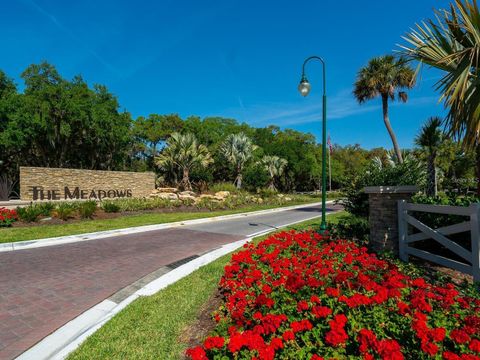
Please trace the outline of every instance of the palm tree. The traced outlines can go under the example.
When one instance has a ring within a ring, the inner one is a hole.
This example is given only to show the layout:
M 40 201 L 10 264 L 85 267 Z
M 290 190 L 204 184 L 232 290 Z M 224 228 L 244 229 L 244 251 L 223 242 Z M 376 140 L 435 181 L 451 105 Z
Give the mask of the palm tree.
M 242 185 L 242 173 L 245 165 L 251 158 L 256 147 L 248 137 L 242 133 L 237 134 L 230 134 L 222 144 L 220 148 L 220 151 L 227 160 L 234 166 L 235 172 L 235 177 L 234 184 L 236 184 L 237 188 L 240 189 Z
M 398 91 L 398 99 L 403 102 L 406 102 L 408 98 L 406 92 L 400 90 L 411 89 L 415 83 L 415 72 L 407 65 L 403 59 L 397 59 L 392 56 L 388 55 L 386 56 L 378 57 L 371 59 L 366 67 L 361 68 L 357 75 L 357 79 L 354 85 L 354 95 L 358 102 L 361 104 L 380 96 L 382 101 L 383 115 L 383 119 L 392 141 L 395 152 L 400 163 L 404 161 L 395 135 L 389 120 L 388 103 L 389 100 L 395 100 L 395 96 Z
M 404 39 L 409 43 L 401 47 L 407 56 L 444 72 L 443 76 L 437 83 L 435 88 L 441 92 L 441 99 L 449 110 L 445 123 L 448 133 L 456 138 L 461 139 L 465 149 L 475 150 L 477 155 L 477 178 L 480 178 L 480 37 L 480 13 L 476 0 L 470 1 L 455 0 L 448 10 L 436 11 L 435 20 L 429 20 L 416 25 L 416 30 L 412 30 Z M 480 196 L 480 181 L 477 180 L 477 192 Z
M 443 141 L 443 135 L 440 126 L 442 122 L 442 119 L 438 117 L 431 117 L 422 128 L 419 134 L 415 139 L 415 144 L 425 150 L 427 154 L 427 183 L 426 194 L 429 196 L 437 196 L 437 181 L 436 160 L 439 149 Z
M 174 166 L 182 171 L 182 179 L 179 185 L 179 187 L 185 190 L 191 190 L 192 188 L 189 178 L 191 169 L 206 167 L 213 162 L 213 160 L 206 146 L 198 143 L 196 138 L 193 134 L 187 133 L 188 134 L 173 133 L 167 141 L 167 145 L 159 155 L 155 159 L 155 163 L 162 169 L 167 170 Z
M 268 187 L 273 190 L 277 189 L 276 188 L 274 183 L 276 178 L 282 175 L 288 163 L 286 159 L 281 158 L 277 156 L 264 156 L 261 161 L 265 168 L 268 172 L 270 176 L 269 185 Z

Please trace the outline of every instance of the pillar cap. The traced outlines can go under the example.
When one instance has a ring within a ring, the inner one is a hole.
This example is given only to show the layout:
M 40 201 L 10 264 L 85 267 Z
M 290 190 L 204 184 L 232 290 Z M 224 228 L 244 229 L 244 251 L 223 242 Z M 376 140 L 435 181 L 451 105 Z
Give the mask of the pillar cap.
M 418 187 L 414 185 L 409 185 L 405 186 L 368 186 L 364 188 L 365 193 L 370 194 L 386 194 L 395 193 L 402 194 L 400 193 L 409 194 L 418 192 Z

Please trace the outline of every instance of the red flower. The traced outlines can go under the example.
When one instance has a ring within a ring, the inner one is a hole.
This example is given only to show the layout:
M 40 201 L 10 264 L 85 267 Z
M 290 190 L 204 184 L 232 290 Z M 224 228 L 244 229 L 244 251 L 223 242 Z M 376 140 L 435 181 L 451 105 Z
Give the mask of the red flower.
M 325 339 L 327 343 L 333 346 L 338 346 L 345 343 L 348 339 L 348 336 L 344 329 L 347 322 L 347 318 L 344 314 L 340 314 L 335 316 L 333 320 L 329 321 L 329 324 L 331 329 L 326 335 Z
M 334 288 L 327 288 L 326 290 L 326 294 L 329 296 L 334 297 L 338 297 L 340 292 L 339 291 L 338 289 Z
M 235 335 L 231 335 L 230 340 L 228 346 L 229 351 L 233 353 L 235 353 L 241 349 L 242 347 L 246 345 L 246 344 L 245 340 L 241 334 L 233 334 Z
M 197 346 L 197 347 L 190 349 L 189 348 L 186 352 L 186 355 L 190 357 L 193 360 L 208 360 L 206 353 L 202 347 L 201 346 Z
M 302 320 L 300 321 L 296 321 L 291 323 L 291 325 L 290 325 L 294 333 L 312 329 L 313 326 L 309 320 Z
M 278 349 L 282 349 L 283 347 L 283 343 L 282 339 L 277 337 L 278 338 L 273 338 L 270 343 L 270 347 L 271 345 L 275 350 Z
M 303 300 L 297 303 L 297 309 L 299 312 L 304 311 L 309 309 L 309 306 L 307 302 Z
M 333 311 L 329 308 L 325 306 L 314 306 L 311 311 L 314 316 L 318 318 L 325 318 L 331 314 L 332 312 Z
M 225 342 L 223 337 L 209 337 L 205 340 L 204 345 L 205 349 L 208 350 L 214 349 L 217 348 L 221 348 L 223 347 Z
M 215 337 L 206 338 L 204 346 L 189 350 L 189 357 L 204 360 L 208 357 L 240 357 L 261 360 L 301 357 L 299 347 L 313 354 L 316 350 L 314 342 L 304 342 L 296 339 L 322 337 L 325 343 L 322 349 L 325 353 L 335 354 L 335 347 L 343 347 L 342 356 L 358 356 L 366 360 L 383 359 L 402 360 L 405 354 L 410 357 L 442 357 L 446 360 L 480 360 L 480 315 L 480 300 L 467 296 L 453 284 L 433 285 L 422 279 L 412 279 L 391 262 L 381 259 L 350 241 L 340 240 L 331 241 L 311 232 L 298 233 L 290 231 L 276 234 L 257 244 L 249 244 L 233 256 L 220 282 L 224 303 L 214 316 L 218 323 Z M 364 315 L 378 313 L 383 321 Z M 442 327 L 438 327 L 437 319 L 442 316 Z M 310 355 L 313 360 L 322 359 L 319 355 Z M 380 338 L 369 328 L 377 329 Z M 357 331 L 360 324 L 366 328 Z M 0 211 L 0 216 L 8 217 Z
M 366 353 L 370 350 L 376 350 L 378 346 L 378 344 L 376 336 L 371 330 L 365 329 L 361 329 L 357 338 L 358 341 L 360 345 L 359 350 L 362 354 Z
M 429 336 L 432 340 L 436 342 L 440 342 L 443 341 L 446 335 L 446 329 L 444 328 L 436 328 L 430 330 Z
M 284 341 L 294 340 L 295 339 L 295 335 L 293 331 L 289 330 L 288 330 L 283 333 L 282 337 Z
M 443 351 L 442 358 L 446 360 L 461 360 L 460 356 L 459 356 L 452 352 L 448 351 L 444 352 Z
M 469 347 L 469 349 L 475 352 L 480 353 L 480 341 L 476 339 L 474 339 L 470 342 Z
M 471 340 L 470 339 L 470 338 L 466 332 L 462 330 L 458 330 L 456 329 L 451 331 L 450 336 L 451 339 L 458 344 L 464 344 Z
M 345 343 L 348 339 L 348 336 L 344 329 L 334 329 L 327 332 L 327 333 L 325 337 L 326 342 L 330 345 L 335 346 L 333 347 L 338 346 Z
M 403 360 L 404 358 L 401 352 L 401 350 L 400 346 L 397 341 L 393 340 L 381 340 L 378 345 L 378 351 L 383 360 Z
M 437 345 L 432 342 L 424 341 L 422 341 L 421 346 L 422 351 L 431 356 L 433 356 L 437 354 L 438 350 L 439 350 Z

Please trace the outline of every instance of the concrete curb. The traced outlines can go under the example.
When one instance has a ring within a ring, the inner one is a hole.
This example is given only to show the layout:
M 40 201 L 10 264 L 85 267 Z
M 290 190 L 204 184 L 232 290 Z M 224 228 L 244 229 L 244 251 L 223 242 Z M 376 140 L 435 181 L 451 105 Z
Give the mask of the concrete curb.
M 242 213 L 218 216 L 217 217 L 203 218 L 183 221 L 133 227 L 74 235 L 15 242 L 0 243 L 0 252 L 14 251 L 66 244 L 112 237 L 144 232 L 158 230 L 186 225 L 190 225 L 243 217 L 253 215 L 257 215 L 292 210 L 305 207 L 321 205 L 319 202 L 315 203 L 304 204 L 278 208 Z M 334 202 L 328 201 L 327 204 Z
M 82 344 L 87 338 L 98 330 L 107 322 L 132 302 L 142 296 L 150 296 L 190 274 L 201 267 L 208 264 L 221 257 L 238 249 L 253 239 L 254 237 L 264 235 L 292 225 L 320 217 L 322 215 L 317 215 L 310 218 L 282 225 L 276 229 L 270 229 L 261 231 L 250 235 L 244 239 L 224 245 L 172 270 L 149 283 L 126 298 L 118 304 L 108 299 L 105 300 L 86 311 L 61 327 L 19 356 L 16 360 L 60 360 L 65 359 L 68 355 Z M 336 212 L 338 211 L 327 213 L 327 216 Z

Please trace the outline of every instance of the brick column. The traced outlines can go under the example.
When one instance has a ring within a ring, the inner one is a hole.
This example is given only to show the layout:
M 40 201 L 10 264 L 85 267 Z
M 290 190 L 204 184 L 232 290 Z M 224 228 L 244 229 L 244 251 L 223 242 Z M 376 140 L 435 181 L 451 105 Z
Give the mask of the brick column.
M 418 191 L 417 186 L 371 186 L 364 189 L 369 197 L 369 215 L 370 235 L 369 244 L 371 249 L 375 251 L 382 251 L 387 250 L 391 251 L 398 256 L 398 219 L 397 202 L 400 200 L 410 200 L 413 194 Z

